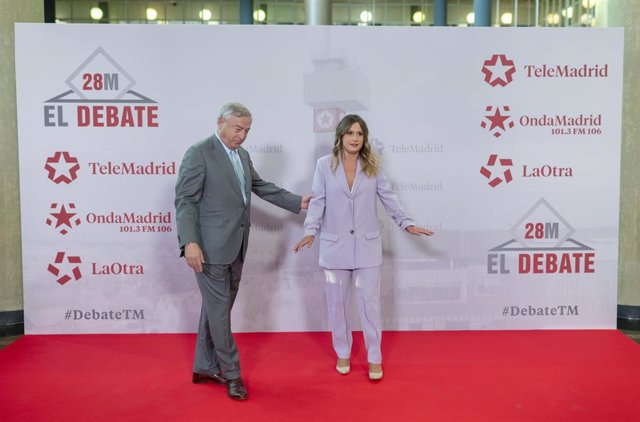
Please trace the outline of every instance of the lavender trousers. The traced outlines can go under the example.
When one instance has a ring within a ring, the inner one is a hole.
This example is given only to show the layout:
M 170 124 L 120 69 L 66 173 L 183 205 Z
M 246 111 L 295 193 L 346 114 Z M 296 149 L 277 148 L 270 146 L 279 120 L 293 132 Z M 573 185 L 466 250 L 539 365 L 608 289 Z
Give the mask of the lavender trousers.
M 378 364 L 382 363 L 381 348 L 382 326 L 380 291 L 380 282 L 381 266 L 349 270 L 325 269 L 325 286 L 330 326 L 332 333 L 333 347 L 338 357 L 345 360 L 350 357 L 352 344 L 351 313 L 351 291 L 355 289 L 358 310 L 363 331 L 368 357 L 368 362 Z

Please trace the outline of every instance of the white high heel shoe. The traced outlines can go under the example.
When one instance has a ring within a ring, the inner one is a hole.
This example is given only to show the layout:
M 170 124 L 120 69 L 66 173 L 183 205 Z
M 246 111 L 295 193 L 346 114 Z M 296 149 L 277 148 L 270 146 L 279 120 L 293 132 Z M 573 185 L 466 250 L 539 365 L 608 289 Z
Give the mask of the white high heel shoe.
M 337 372 L 343 375 L 349 374 L 350 370 L 350 363 L 349 359 L 341 359 L 339 358 L 337 362 L 336 369 Z
M 375 364 L 369 363 L 369 379 L 372 380 L 379 380 L 383 378 L 383 373 L 381 364 Z

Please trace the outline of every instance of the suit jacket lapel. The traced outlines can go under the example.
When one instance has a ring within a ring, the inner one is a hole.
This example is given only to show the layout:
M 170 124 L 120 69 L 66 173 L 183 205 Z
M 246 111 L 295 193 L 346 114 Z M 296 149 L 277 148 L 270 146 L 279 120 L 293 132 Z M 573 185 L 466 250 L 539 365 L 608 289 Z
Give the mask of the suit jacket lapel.
M 353 188 L 352 190 L 354 196 L 356 192 L 364 175 L 362 171 L 360 159 L 358 159 L 357 162 L 356 172 L 353 184 Z
M 341 159 L 336 170 L 335 175 L 339 185 L 348 196 L 351 196 L 351 192 L 348 185 L 346 173 L 344 168 L 344 164 L 342 160 Z
M 245 191 L 247 198 L 248 203 L 251 193 L 252 183 L 252 179 L 249 162 L 249 155 L 247 151 L 242 148 L 238 148 L 238 152 L 240 157 L 243 169 L 245 181 Z
M 212 135 L 209 139 L 212 150 L 212 156 L 217 165 L 222 171 L 228 179 L 229 183 L 242 201 L 243 199 L 231 160 L 221 142 L 216 135 Z M 243 161 L 243 167 L 245 170 L 245 181 L 246 179 L 246 167 Z

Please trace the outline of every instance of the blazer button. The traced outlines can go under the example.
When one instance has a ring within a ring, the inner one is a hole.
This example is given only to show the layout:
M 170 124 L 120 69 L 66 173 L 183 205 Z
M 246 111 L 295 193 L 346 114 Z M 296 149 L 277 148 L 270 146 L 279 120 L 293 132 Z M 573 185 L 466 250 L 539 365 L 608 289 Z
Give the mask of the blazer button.
M 354 230 L 352 230 L 351 229 L 350 234 L 354 234 Z

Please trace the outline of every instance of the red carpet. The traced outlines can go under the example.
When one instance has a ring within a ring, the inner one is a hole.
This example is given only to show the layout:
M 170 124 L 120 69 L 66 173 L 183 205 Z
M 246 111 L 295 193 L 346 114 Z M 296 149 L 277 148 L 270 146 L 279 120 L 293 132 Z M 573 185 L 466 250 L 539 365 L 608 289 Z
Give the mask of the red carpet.
M 342 377 L 333 370 L 334 360 L 328 333 L 269 333 L 236 335 L 243 366 L 243 378 L 251 396 L 247 402 L 234 402 L 227 398 L 225 387 L 211 384 L 193 385 L 190 379 L 195 335 L 79 335 L 25 336 L 0 352 L 0 419 L 4 421 L 216 421 L 353 421 L 640 421 L 640 347 L 615 330 L 600 331 L 385 332 L 383 342 L 385 378 L 377 384 L 369 381 L 366 375 L 366 357 L 361 335 L 356 336 L 351 374 Z

